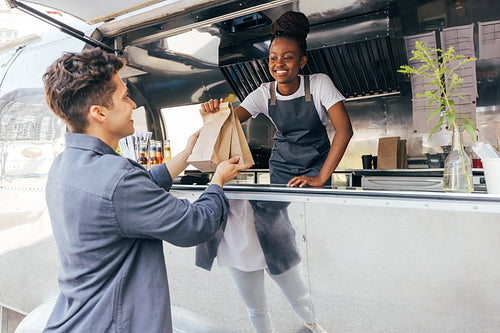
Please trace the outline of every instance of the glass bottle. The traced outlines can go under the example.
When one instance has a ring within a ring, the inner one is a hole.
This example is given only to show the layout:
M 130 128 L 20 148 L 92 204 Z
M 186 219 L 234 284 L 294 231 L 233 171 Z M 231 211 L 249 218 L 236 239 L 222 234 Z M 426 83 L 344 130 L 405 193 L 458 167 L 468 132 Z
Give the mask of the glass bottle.
M 146 147 L 145 143 L 141 143 L 140 148 L 140 153 L 138 163 L 147 168 L 148 160 L 146 156 Z
M 463 145 L 462 135 L 463 131 L 463 126 L 455 126 L 453 129 L 452 146 L 451 150 L 444 162 L 443 181 L 443 190 L 446 192 L 459 192 L 468 193 L 472 192 L 474 188 L 473 183 L 471 159 L 465 151 Z
M 166 140 L 165 145 L 165 150 L 163 158 L 164 162 L 165 162 L 171 159 L 171 154 L 170 141 L 168 140 Z
M 158 163 L 158 164 L 162 164 L 163 162 L 162 152 L 162 148 L 161 141 L 159 141 L 157 142 L 156 151 L 156 156 Z
M 148 166 L 149 168 L 154 165 L 158 165 L 158 161 L 156 157 L 156 142 L 157 141 L 151 140 L 150 145 L 149 155 Z

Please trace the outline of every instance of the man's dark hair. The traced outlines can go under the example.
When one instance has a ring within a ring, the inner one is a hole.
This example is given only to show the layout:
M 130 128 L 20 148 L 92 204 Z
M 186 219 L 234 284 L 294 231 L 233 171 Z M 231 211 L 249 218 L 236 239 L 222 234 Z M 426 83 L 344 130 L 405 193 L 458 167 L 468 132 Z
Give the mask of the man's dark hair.
M 43 76 L 47 104 L 53 112 L 65 122 L 71 132 L 83 133 L 87 126 L 87 115 L 91 105 L 101 105 L 107 107 L 113 107 L 112 96 L 117 87 L 111 82 L 113 75 L 119 71 L 125 64 L 124 60 L 112 53 L 108 53 L 97 47 L 80 53 L 66 53 L 52 64 Z
M 309 25 L 309 21 L 305 15 L 301 12 L 287 11 L 280 16 L 272 25 L 271 30 L 271 43 L 276 38 L 287 38 L 291 39 L 296 40 L 303 55 L 307 54 L 306 53 L 307 48 L 306 39 L 308 34 L 310 30 Z

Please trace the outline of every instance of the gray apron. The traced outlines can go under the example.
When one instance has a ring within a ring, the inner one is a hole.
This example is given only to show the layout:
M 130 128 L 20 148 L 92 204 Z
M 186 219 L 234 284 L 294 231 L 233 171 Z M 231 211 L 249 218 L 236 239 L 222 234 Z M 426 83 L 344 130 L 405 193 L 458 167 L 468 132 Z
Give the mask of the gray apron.
M 269 115 L 277 127 L 272 154 L 270 160 L 270 175 L 272 184 L 285 184 L 293 177 L 299 175 L 317 175 L 328 155 L 330 144 L 325 128 L 319 118 L 310 93 L 309 77 L 304 75 L 305 96 L 290 101 L 276 101 L 275 82 L 271 83 L 271 98 L 269 102 Z M 296 233 L 291 223 L 287 209 L 289 202 L 249 200 L 254 212 L 256 232 L 270 273 L 274 275 L 281 274 L 300 263 L 301 257 L 295 241 Z M 203 268 L 210 270 L 217 252 L 219 242 L 223 235 L 221 230 L 212 240 L 197 247 L 196 256 L 196 265 Z
M 321 122 L 310 92 L 310 85 L 309 76 L 304 76 L 305 96 L 290 100 L 276 100 L 275 80 L 270 85 L 269 115 L 277 129 L 274 139 L 274 144 L 269 162 L 271 184 L 285 184 L 295 176 L 303 175 L 314 176 L 318 174 L 329 152 L 330 144 L 325 126 Z M 330 180 L 325 184 L 331 184 Z
M 310 91 L 309 76 L 304 76 L 305 96 L 292 100 L 280 101 L 276 99 L 275 82 L 271 83 L 270 87 L 269 114 L 277 129 L 274 139 L 274 145 L 269 163 L 270 167 L 271 184 L 286 184 L 292 177 L 300 175 L 307 175 L 314 176 L 318 174 L 329 152 L 330 144 L 325 127 L 321 122 L 313 101 Z M 280 274 L 300 263 L 301 257 L 295 241 L 295 231 L 290 221 L 287 209 L 290 202 L 250 201 L 254 211 L 255 227 L 269 270 L 271 274 Z

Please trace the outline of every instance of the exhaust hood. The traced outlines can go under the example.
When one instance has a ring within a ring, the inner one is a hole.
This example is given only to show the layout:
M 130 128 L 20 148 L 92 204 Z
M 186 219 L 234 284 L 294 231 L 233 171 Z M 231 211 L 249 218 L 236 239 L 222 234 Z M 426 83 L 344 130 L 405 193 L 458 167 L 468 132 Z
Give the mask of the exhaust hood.
M 400 89 L 397 70 L 404 60 L 404 46 L 401 40 L 390 36 L 389 19 L 387 12 L 382 11 L 327 24 L 312 26 L 307 40 L 308 46 L 307 56 L 308 60 L 306 67 L 302 70 L 302 74 L 324 73 L 330 76 L 336 86 L 347 99 L 367 98 L 399 93 Z M 238 98 L 242 100 L 251 92 L 265 82 L 274 80 L 268 71 L 268 62 L 269 38 L 263 40 L 226 46 L 220 49 L 220 66 L 224 76 L 235 92 Z

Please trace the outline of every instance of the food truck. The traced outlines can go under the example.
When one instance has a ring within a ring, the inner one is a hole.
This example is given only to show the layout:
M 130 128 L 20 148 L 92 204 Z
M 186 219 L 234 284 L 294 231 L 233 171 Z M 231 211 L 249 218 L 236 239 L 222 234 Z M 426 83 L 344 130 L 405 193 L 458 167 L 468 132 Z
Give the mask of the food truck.
M 318 313 L 319 322 L 327 331 L 350 332 L 497 332 L 500 328 L 500 301 L 498 283 L 500 279 L 500 195 L 489 193 L 481 164 L 474 164 L 472 193 L 443 192 L 443 164 L 452 135 L 445 127 L 429 138 L 433 123 L 426 120 L 431 113 L 417 96 L 414 78 L 397 71 L 409 62 L 416 39 L 443 50 L 452 45 L 460 53 L 476 58 L 465 79 L 463 112 L 476 123 L 476 139 L 497 148 L 500 135 L 500 3 L 496 0 L 257 0 L 107 1 L 5 0 L 9 7 L 24 11 L 57 28 L 39 35 L 34 34 L 0 45 L 0 144 L 1 152 L 0 215 L 0 332 L 11 332 L 21 320 L 50 309 L 50 302 L 58 292 L 57 280 L 58 260 L 44 196 L 47 173 L 54 158 L 64 147 L 65 126 L 45 105 L 42 76 L 48 66 L 65 52 L 76 52 L 97 46 L 125 57 L 127 65 L 119 74 L 139 108 L 134 115 L 136 130 L 147 131 L 165 149 L 168 141 L 173 155 L 183 147 L 188 136 L 202 125 L 198 106 L 212 98 L 223 98 L 235 107 L 263 82 L 273 81 L 268 68 L 271 23 L 287 10 L 301 11 L 310 19 L 307 59 L 301 74 L 326 73 L 346 99 L 344 103 L 355 132 L 340 164 L 332 175 L 332 186 L 320 188 L 288 188 L 269 184 L 269 161 L 276 129 L 269 119 L 261 115 L 242 124 L 255 164 L 223 189 L 230 200 L 257 200 L 287 202 L 301 255 L 304 274 Z M 209 272 L 194 266 L 194 248 L 180 248 L 164 243 L 174 320 L 174 330 L 192 332 L 253 332 L 243 304 L 226 269 L 215 267 Z M 362 155 L 378 156 L 380 138 L 396 137 L 405 142 L 405 167 L 386 169 L 363 165 Z M 266 282 L 269 307 L 276 332 L 300 332 L 302 326 L 275 285 Z M 196 200 L 212 176 L 190 167 L 175 182 L 171 192 L 181 198 Z M 42 5 L 73 15 L 76 19 L 69 25 L 45 14 L 34 4 Z M 473 159 L 472 141 L 465 141 L 466 149 Z M 331 139 L 335 131 L 330 124 L 326 129 Z

